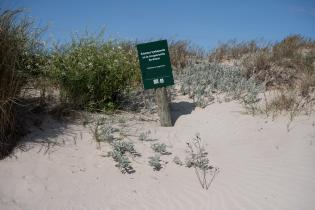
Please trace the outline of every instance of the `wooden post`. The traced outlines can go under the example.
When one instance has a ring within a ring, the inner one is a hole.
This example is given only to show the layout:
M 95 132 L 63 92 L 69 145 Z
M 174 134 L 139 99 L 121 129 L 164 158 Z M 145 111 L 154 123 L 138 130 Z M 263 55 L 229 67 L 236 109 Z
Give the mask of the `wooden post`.
M 172 125 L 172 124 L 169 99 L 167 93 L 167 89 L 164 87 L 159 88 L 155 89 L 155 93 L 156 101 L 158 108 L 158 112 L 160 119 L 160 123 L 162 127 L 171 127 Z

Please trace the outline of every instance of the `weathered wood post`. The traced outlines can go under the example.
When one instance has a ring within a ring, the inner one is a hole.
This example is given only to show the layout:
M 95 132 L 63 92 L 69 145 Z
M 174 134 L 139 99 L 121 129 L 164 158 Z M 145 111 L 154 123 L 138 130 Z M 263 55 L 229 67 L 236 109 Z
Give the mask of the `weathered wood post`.
M 166 127 L 171 127 L 172 125 L 171 113 L 170 108 L 170 104 L 169 99 L 167 93 L 167 89 L 164 87 L 159 88 L 155 89 L 155 93 L 156 101 L 158 108 L 158 112 L 161 126 Z
M 161 126 L 166 127 L 172 126 L 172 123 L 170 107 L 170 100 L 167 94 L 166 86 L 174 85 L 174 81 L 172 71 L 169 54 L 167 42 L 165 39 L 160 41 L 152 42 L 140 44 L 137 45 L 138 54 L 144 88 L 145 89 L 155 89 L 155 97 L 158 108 Z

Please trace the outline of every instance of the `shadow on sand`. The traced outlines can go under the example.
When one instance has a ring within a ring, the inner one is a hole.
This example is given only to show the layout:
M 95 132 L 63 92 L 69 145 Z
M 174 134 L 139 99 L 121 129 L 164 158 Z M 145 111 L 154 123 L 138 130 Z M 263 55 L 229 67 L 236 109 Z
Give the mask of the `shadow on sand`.
M 54 114 L 50 113 L 43 107 L 34 105 L 30 105 L 21 110 L 20 117 L 22 126 L 21 127 L 25 129 L 24 133 L 19 140 L 10 155 L 16 157 L 15 153 L 18 151 L 26 152 L 34 148 L 38 149 L 38 153 L 42 152 L 45 154 L 49 154 L 57 150 L 61 146 L 63 146 L 70 141 L 70 143 L 76 144 L 76 140 L 79 138 L 76 130 L 75 130 L 67 125 L 72 125 L 71 121 L 64 118 L 57 118 Z
M 29 125 L 28 134 L 21 138 L 17 145 L 15 149 L 26 152 L 36 147 L 38 149 L 38 153 L 42 152 L 45 154 L 54 152 L 59 147 L 65 145 L 66 140 L 64 135 L 67 128 L 67 123 L 61 122 L 53 119 L 49 115 L 45 116 L 39 116 L 41 122 L 37 124 Z
M 191 113 L 195 108 L 196 107 L 194 103 L 187 102 L 185 101 L 180 101 L 182 102 L 177 102 L 171 103 L 171 111 L 172 119 L 172 123 L 174 126 L 177 120 L 180 116 L 185 115 L 191 114 Z

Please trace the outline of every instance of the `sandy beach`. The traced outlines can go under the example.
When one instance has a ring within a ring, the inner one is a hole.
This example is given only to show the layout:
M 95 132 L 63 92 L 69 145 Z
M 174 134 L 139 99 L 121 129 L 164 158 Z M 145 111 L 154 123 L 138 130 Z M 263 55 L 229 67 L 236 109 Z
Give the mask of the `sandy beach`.
M 197 1 L 57 1 L 0 0 L 0 210 L 315 210 L 315 1 Z
M 157 121 L 141 121 L 140 114 L 126 115 L 126 125 L 134 136 L 129 138 L 134 144 L 141 157 L 133 158 L 132 163 L 136 172 L 132 174 L 122 174 L 110 157 L 104 157 L 111 147 L 106 143 L 101 143 L 99 148 L 95 141 L 90 128 L 79 123 L 64 124 L 47 116 L 40 128 L 34 126 L 31 133 L 24 138 L 25 142 L 13 155 L 0 162 L 0 210 L 22 209 L 26 210 L 81 209 L 133 209 L 137 210 L 144 209 L 188 209 L 227 209 L 253 209 L 309 210 L 314 209 L 315 203 L 315 126 L 315 117 L 302 115 L 295 118 L 287 131 L 288 116 L 279 116 L 273 120 L 262 116 L 252 116 L 244 113 L 243 107 L 235 102 L 215 103 L 203 109 L 195 107 L 191 101 L 180 95 L 172 103 L 172 112 L 175 122 L 174 127 L 160 127 Z M 184 161 L 187 149 L 186 144 L 198 132 L 206 147 L 211 164 L 219 168 L 219 172 L 214 179 L 208 190 L 202 189 L 193 169 L 177 165 L 172 161 L 175 155 Z M 153 141 L 165 143 L 172 154 L 163 156 L 163 169 L 154 172 L 148 164 L 148 157 L 154 153 L 150 147 Z M 141 141 L 137 138 L 141 132 L 150 131 L 151 141 Z

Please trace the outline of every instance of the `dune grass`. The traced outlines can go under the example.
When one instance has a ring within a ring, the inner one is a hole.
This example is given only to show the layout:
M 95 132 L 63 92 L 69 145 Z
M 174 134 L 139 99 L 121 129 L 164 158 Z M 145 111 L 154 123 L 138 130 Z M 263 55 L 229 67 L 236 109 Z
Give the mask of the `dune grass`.
M 22 10 L 15 10 L 11 11 L 7 10 L 5 11 L 1 11 L 0 18 L 0 158 L 2 158 L 8 154 L 16 143 L 19 135 L 18 134 L 19 129 L 17 129 L 19 119 L 16 117 L 16 109 L 19 104 L 19 95 L 21 90 L 29 80 L 32 74 L 40 68 L 36 65 L 37 59 L 36 55 L 40 45 L 38 38 L 40 31 L 33 27 L 33 22 L 27 18 L 22 16 Z

